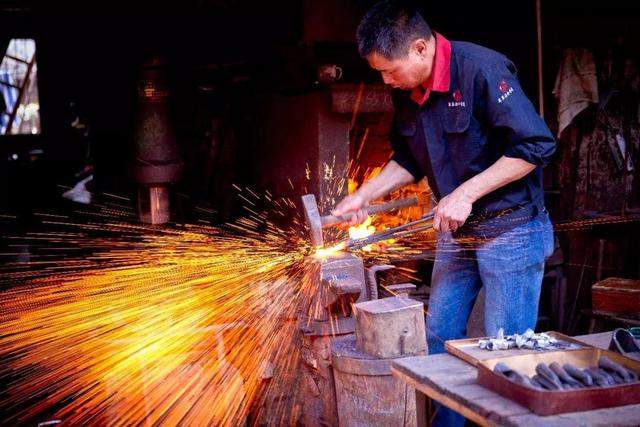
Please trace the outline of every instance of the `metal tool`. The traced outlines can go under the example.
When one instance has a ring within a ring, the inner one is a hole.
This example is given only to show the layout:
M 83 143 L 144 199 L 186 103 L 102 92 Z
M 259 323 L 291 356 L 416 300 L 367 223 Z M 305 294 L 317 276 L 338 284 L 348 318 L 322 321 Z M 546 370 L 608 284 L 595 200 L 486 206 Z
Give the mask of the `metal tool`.
M 328 215 L 324 216 L 320 215 L 315 195 L 309 194 L 302 197 L 303 208 L 306 220 L 310 229 L 311 239 L 314 246 L 321 248 L 324 244 L 323 234 L 322 230 L 325 228 L 349 222 L 355 213 L 347 213 L 341 216 Z M 419 200 L 415 197 L 404 199 L 400 199 L 389 202 L 371 205 L 365 208 L 368 214 L 373 214 L 387 212 L 410 206 L 416 205 Z
M 432 210 L 431 212 L 419 219 L 396 227 L 391 228 L 364 238 L 352 239 L 348 239 L 345 243 L 345 249 L 358 249 L 376 242 L 403 237 L 431 229 L 434 216 L 434 212 Z

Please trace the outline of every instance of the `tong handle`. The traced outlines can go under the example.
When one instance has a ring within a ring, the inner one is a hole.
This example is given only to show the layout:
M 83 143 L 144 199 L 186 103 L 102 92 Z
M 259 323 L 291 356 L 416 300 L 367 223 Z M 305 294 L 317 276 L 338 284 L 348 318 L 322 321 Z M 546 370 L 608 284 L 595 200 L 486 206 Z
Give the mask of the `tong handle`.
M 426 230 L 430 228 L 430 225 L 421 225 L 432 221 L 435 213 L 432 211 L 417 220 L 395 227 L 383 231 L 364 238 L 349 240 L 346 244 L 346 248 L 359 248 L 379 241 L 393 238 L 402 237 Z

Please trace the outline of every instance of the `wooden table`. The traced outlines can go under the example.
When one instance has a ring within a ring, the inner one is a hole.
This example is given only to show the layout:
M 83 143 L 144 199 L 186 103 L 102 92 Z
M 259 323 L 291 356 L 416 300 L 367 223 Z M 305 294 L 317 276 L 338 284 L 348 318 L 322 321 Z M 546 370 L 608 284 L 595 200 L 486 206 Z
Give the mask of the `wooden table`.
M 446 354 L 410 357 L 393 363 L 391 368 L 393 375 L 415 388 L 418 413 L 418 422 L 421 427 L 427 425 L 426 414 L 426 396 L 460 413 L 481 426 L 503 425 L 514 426 L 640 426 L 640 404 L 580 412 L 569 413 L 543 417 L 533 413 L 526 408 L 477 384 L 477 369 L 472 365 L 454 356 Z M 611 332 L 574 337 L 592 346 L 606 349 L 610 343 Z

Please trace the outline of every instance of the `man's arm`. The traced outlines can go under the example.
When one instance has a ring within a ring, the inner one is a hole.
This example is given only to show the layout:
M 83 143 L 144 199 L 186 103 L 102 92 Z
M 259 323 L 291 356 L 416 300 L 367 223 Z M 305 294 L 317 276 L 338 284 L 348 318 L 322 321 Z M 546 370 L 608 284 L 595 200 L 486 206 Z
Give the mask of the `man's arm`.
M 414 176 L 394 160 L 390 160 L 380 172 L 373 178 L 365 183 L 354 193 L 344 198 L 335 208 L 331 214 L 338 216 L 348 212 L 356 212 L 351 221 L 351 225 L 361 223 L 366 219 L 367 215 L 365 207 L 372 201 L 385 196 L 395 190 L 403 186 L 415 181 Z
M 525 176 L 536 168 L 535 165 L 518 158 L 511 158 L 503 156 L 492 165 L 484 171 L 463 183 L 454 191 L 441 199 L 434 211 L 434 229 L 441 231 L 454 231 L 466 221 L 471 212 L 473 203 L 485 195 L 491 192 Z
M 367 203 L 377 199 L 385 196 L 395 190 L 414 181 L 414 176 L 401 166 L 395 161 L 391 159 L 385 166 L 375 177 L 365 183 L 357 190 L 356 194 L 359 194 Z

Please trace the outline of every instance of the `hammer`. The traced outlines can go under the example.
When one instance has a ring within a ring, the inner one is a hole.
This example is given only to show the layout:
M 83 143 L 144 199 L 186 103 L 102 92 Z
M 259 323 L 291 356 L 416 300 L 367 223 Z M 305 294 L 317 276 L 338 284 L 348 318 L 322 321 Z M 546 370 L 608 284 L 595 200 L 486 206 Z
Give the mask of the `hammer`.
M 347 213 L 340 216 L 329 215 L 321 216 L 319 212 L 315 196 L 316 195 L 310 194 L 302 196 L 302 201 L 305 217 L 310 229 L 312 244 L 316 247 L 322 247 L 324 243 L 322 229 L 339 224 L 349 222 L 355 213 Z M 409 197 L 411 198 L 394 200 L 389 202 L 371 205 L 365 208 L 368 214 L 382 213 L 391 211 L 405 207 L 416 205 L 419 200 L 415 197 Z

